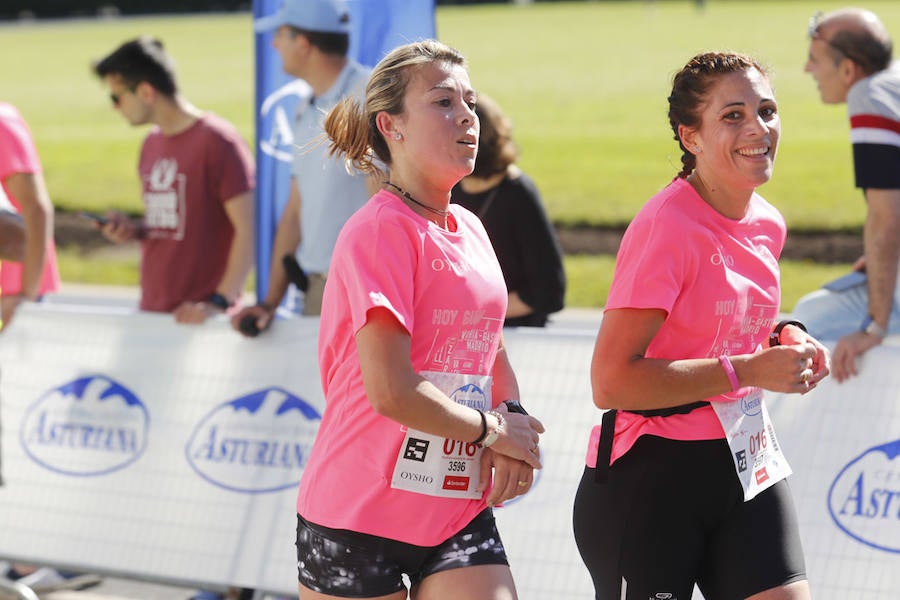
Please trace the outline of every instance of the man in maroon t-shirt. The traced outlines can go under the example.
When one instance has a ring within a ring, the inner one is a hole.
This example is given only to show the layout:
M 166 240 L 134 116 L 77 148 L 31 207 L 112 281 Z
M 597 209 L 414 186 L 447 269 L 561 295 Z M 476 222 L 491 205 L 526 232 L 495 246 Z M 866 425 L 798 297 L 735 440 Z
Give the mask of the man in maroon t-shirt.
M 225 120 L 196 108 L 179 94 L 171 60 L 160 41 L 146 36 L 127 42 L 93 65 L 95 74 L 107 84 L 113 105 L 131 125 L 154 125 L 143 144 L 138 167 L 145 209 L 143 219 L 137 223 L 121 213 L 110 211 L 101 231 L 113 242 L 141 239 L 141 310 L 173 313 L 179 323 L 201 323 L 209 316 L 230 309 L 239 300 L 253 262 L 253 192 L 255 172 L 250 149 L 233 126 Z

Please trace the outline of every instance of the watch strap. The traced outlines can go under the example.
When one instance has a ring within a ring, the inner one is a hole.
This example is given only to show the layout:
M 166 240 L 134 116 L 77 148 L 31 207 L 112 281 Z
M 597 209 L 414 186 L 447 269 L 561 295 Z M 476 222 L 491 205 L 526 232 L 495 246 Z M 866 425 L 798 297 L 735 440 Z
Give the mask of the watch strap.
M 782 320 L 774 327 L 768 338 L 769 347 L 773 347 L 781 345 L 780 336 L 781 331 L 788 325 L 793 325 L 799 328 L 805 332 L 808 330 L 802 322 L 795 320 Z
M 506 406 L 509 413 L 517 413 L 525 415 L 529 415 L 521 404 L 519 400 L 514 400 L 506 400 L 503 402 Z
M 224 311 L 226 311 L 230 308 L 231 304 L 227 298 L 218 292 L 214 292 L 208 298 L 207 296 L 206 302 Z

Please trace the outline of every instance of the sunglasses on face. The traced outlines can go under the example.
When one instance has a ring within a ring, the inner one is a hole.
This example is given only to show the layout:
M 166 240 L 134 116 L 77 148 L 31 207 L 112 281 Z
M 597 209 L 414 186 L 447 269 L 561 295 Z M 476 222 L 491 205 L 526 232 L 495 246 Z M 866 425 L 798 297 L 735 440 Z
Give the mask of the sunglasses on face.
M 108 95 L 113 106 L 118 107 L 120 103 L 123 96 L 128 93 L 133 93 L 133 89 L 126 89 L 119 92 L 112 92 Z

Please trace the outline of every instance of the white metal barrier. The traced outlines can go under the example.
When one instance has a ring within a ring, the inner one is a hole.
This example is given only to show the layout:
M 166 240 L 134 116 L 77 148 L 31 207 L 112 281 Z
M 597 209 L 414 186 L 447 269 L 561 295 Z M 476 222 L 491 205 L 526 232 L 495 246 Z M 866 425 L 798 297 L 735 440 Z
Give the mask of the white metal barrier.
M 92 306 L 28 305 L 0 338 L 0 436 L 5 487 L 0 488 L 0 557 L 124 577 L 209 588 L 232 585 L 288 595 L 296 593 L 294 538 L 296 486 L 323 407 L 315 354 L 318 320 L 301 318 L 282 321 L 257 340 L 237 336 L 223 319 L 195 327 L 175 325 L 171 316 L 137 313 L 130 309 Z M 796 474 L 790 479 L 800 514 L 811 582 L 816 599 L 894 600 L 900 589 L 900 377 L 900 347 L 881 347 L 868 353 L 863 376 L 843 385 L 828 383 L 805 397 L 771 396 L 769 403 L 779 438 Z M 600 416 L 591 401 L 588 372 L 596 328 L 508 331 L 504 335 L 521 384 L 523 404 L 548 426 L 542 444 L 545 466 L 530 494 L 496 511 L 522 600 L 590 598 L 593 592 L 570 531 L 572 502 L 584 462 L 588 432 Z

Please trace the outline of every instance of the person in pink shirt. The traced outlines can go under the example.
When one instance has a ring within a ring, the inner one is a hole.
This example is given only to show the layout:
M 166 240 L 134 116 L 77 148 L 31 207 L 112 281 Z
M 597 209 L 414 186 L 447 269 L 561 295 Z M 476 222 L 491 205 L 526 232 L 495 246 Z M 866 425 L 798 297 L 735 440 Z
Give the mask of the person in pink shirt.
M 26 230 L 25 253 L 22 262 L 6 262 L 0 266 L 0 319 L 5 325 L 10 322 L 17 307 L 23 301 L 36 300 L 45 294 L 57 291 L 60 285 L 60 280 L 53 237 L 54 212 L 44 180 L 42 168 L 29 127 L 15 106 L 0 101 L 0 183 L 3 187 L 0 191 L 23 217 Z
M 754 190 L 770 179 L 781 130 L 777 104 L 766 71 L 753 59 L 742 54 L 710 52 L 693 57 L 675 77 L 669 101 L 669 121 L 680 147 L 684 167 L 673 182 L 649 200 L 629 225 L 618 253 L 615 274 L 596 341 L 591 370 L 594 404 L 605 411 L 601 424 L 592 431 L 584 474 L 575 498 L 573 525 L 579 550 L 593 580 L 597 599 L 690 598 L 696 583 L 706 598 L 803 599 L 810 598 L 796 518 L 785 478 L 791 472 L 775 438 L 761 390 L 806 393 L 830 373 L 828 351 L 797 322 L 778 322 L 780 294 L 778 259 L 787 234 L 783 217 Z
M 402 576 L 409 576 L 412 598 L 516 598 L 515 586 L 490 507 L 528 491 L 540 462 L 538 444 L 544 426 L 534 417 L 517 413 L 519 390 L 503 344 L 502 328 L 507 299 L 503 276 L 487 234 L 476 215 L 450 202 L 450 190 L 474 168 L 479 129 L 474 109 L 476 98 L 461 53 L 431 39 L 396 48 L 375 67 L 367 86 L 364 105 L 353 99 L 342 100 L 326 117 L 325 128 L 333 151 L 365 173 L 381 173 L 385 186 L 348 220 L 338 237 L 325 287 L 319 337 L 319 360 L 326 407 L 299 486 L 297 544 L 300 598 L 408 598 Z

